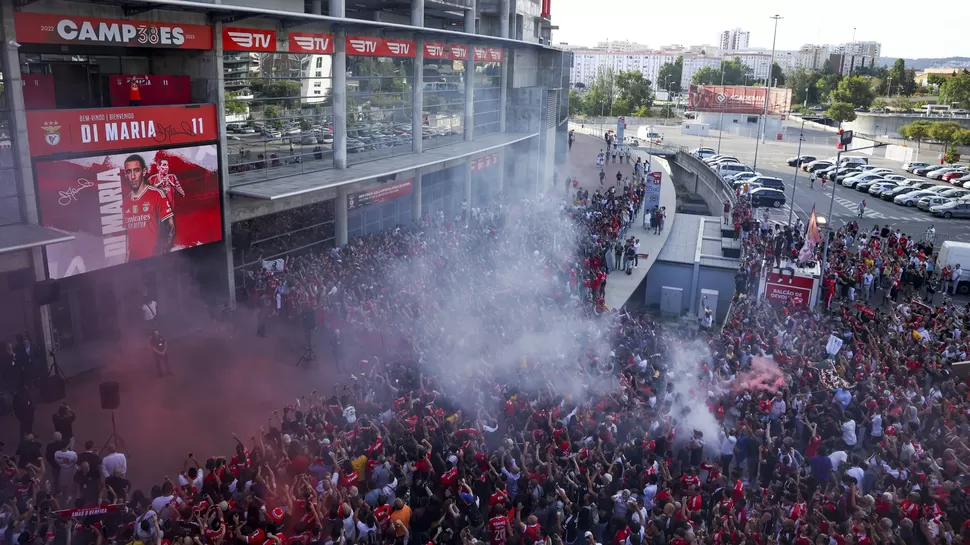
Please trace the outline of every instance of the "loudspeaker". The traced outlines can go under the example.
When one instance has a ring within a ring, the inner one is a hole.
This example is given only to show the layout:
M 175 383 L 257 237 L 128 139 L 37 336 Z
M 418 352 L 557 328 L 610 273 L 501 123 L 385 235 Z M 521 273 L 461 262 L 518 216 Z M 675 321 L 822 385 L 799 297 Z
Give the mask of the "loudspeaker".
M 316 314 L 314 310 L 310 309 L 302 312 L 301 316 L 302 326 L 305 331 L 312 331 L 316 329 Z
M 37 282 L 34 286 L 34 299 L 39 306 L 52 304 L 59 299 L 60 291 L 60 287 L 59 283 L 53 280 L 44 280 L 46 281 Z
M 41 379 L 39 386 L 39 398 L 44 403 L 51 403 L 63 399 L 66 395 L 66 384 L 64 379 L 59 376 L 49 376 Z
M 112 381 L 100 383 L 99 388 L 101 408 L 105 410 L 117 410 L 120 406 L 120 387 L 118 382 Z

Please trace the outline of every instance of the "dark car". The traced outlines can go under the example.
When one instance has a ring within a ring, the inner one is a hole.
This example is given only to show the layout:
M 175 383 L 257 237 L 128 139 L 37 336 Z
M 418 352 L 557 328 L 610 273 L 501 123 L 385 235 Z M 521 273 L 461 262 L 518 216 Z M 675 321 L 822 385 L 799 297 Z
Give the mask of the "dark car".
M 789 158 L 787 161 L 788 166 L 795 167 L 799 167 L 804 164 L 809 163 L 817 159 L 813 156 L 803 155 L 802 156 Z
M 785 189 L 783 181 L 779 178 L 759 175 L 749 179 L 748 182 L 755 183 L 760 187 L 765 187 L 782 191 L 786 190 Z
M 769 207 L 779 208 L 786 203 L 786 197 L 784 192 L 775 189 L 764 187 L 760 187 L 751 191 L 751 207 Z
M 884 200 L 891 202 L 897 196 L 919 190 L 919 188 L 910 186 L 898 186 L 892 190 L 883 193 L 879 196 Z
M 921 167 L 913 170 L 913 173 L 920 176 L 926 176 L 928 173 L 941 168 L 944 168 L 945 165 L 929 165 L 931 166 Z

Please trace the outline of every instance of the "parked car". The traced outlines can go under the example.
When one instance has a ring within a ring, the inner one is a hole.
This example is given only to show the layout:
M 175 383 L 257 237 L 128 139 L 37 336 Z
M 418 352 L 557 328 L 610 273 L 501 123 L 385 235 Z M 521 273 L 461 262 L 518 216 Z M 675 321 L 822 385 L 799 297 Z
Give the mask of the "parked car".
M 902 170 L 913 173 L 914 169 L 931 166 L 927 163 L 923 162 L 907 162 L 902 165 Z
M 911 207 L 916 206 L 917 203 L 921 198 L 929 196 L 935 196 L 935 193 L 927 190 L 919 190 L 897 196 L 893 199 L 893 203 Z
M 860 169 L 853 167 L 844 167 L 836 172 L 829 178 L 833 181 L 838 182 L 845 179 L 863 173 Z
M 716 151 L 712 148 L 706 147 L 700 147 L 690 151 L 690 154 L 699 157 L 703 154 L 707 154 L 708 156 L 715 155 Z
M 970 195 L 970 190 L 959 188 L 955 188 L 950 190 L 941 192 L 940 196 L 951 198 L 960 199 Z
M 810 163 L 816 160 L 816 157 L 807 155 L 801 155 L 803 156 L 794 157 L 787 159 L 787 164 L 792 167 L 799 167 L 805 164 Z
M 893 201 L 895 197 L 899 196 L 919 190 L 915 188 L 907 186 L 898 186 L 890 190 L 884 192 L 879 196 L 884 200 L 889 201 Z
M 958 183 L 959 178 L 961 178 L 967 174 L 967 172 L 959 170 L 955 170 L 950 172 L 945 173 L 941 178 L 941 180 L 953 183 Z
M 917 203 L 917 209 L 924 211 L 929 211 L 931 207 L 938 206 L 950 201 L 950 199 L 946 197 L 938 196 L 923 196 Z
M 785 189 L 784 183 L 781 179 L 776 177 L 762 176 L 757 176 L 750 179 L 749 182 L 756 183 L 761 186 L 776 189 L 780 191 L 784 191 Z
M 715 168 L 715 172 L 722 176 L 729 175 L 733 175 L 742 172 L 753 172 L 752 168 L 746 165 L 739 163 L 729 163 L 719 163 Z
M 953 189 L 951 186 L 943 185 L 934 185 L 925 189 L 935 194 L 940 194 L 946 191 Z
M 807 172 L 815 172 L 820 170 L 826 168 L 833 166 L 834 162 L 826 160 L 816 160 L 809 163 L 802 165 L 802 169 Z
M 929 208 L 931 212 L 934 216 L 946 218 L 966 218 L 970 217 L 970 202 L 963 200 L 956 200 Z
M 886 181 L 879 177 L 875 179 L 863 180 L 858 182 L 852 187 L 858 191 L 863 192 L 868 192 L 871 187 L 875 184 Z
M 926 175 L 930 179 L 938 180 L 942 180 L 943 176 L 949 173 L 954 172 L 966 172 L 958 167 L 947 167 L 945 168 L 941 168 L 930 172 Z
M 752 207 L 763 207 L 770 206 L 776 208 L 782 207 L 786 202 L 786 197 L 784 192 L 776 189 L 764 187 L 759 187 L 752 190 L 750 196 Z
M 726 176 L 725 175 L 724 180 L 732 184 L 736 182 L 742 182 L 756 176 L 760 176 L 760 173 L 747 171 L 735 174 Z
M 888 181 L 893 181 L 898 183 L 902 183 L 906 182 L 907 178 L 905 176 L 897 174 L 888 174 L 883 176 L 883 180 L 884 179 Z
M 876 196 L 881 196 L 885 192 L 895 189 L 899 185 L 895 182 L 887 181 L 882 181 L 871 184 L 868 190 L 869 194 Z
M 889 175 L 893 174 L 893 170 L 888 168 L 880 167 L 876 167 L 878 168 L 863 169 L 864 172 L 874 174 L 878 174 L 882 176 Z
M 939 165 L 927 165 L 929 166 L 920 167 L 913 170 L 912 172 L 917 175 L 926 177 L 929 173 L 942 168 L 946 168 Z
M 859 183 L 879 180 L 883 179 L 879 175 L 871 174 L 862 174 L 855 176 L 847 177 L 842 180 L 841 185 L 851 188 L 855 187 Z

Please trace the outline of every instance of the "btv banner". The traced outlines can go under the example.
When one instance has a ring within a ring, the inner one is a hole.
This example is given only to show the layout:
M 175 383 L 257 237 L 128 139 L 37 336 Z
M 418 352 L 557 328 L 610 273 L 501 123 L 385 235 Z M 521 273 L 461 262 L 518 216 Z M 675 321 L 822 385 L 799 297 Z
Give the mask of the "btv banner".
M 221 240 L 222 228 L 217 148 L 214 144 L 202 146 L 36 162 L 34 166 L 42 225 L 70 232 L 76 240 L 46 247 L 50 278 L 61 278 Z
M 218 139 L 216 108 L 213 104 L 192 105 L 66 110 L 27 111 L 26 116 L 31 156 L 36 157 L 67 153 L 80 153 L 152 147 L 166 147 L 214 141 Z

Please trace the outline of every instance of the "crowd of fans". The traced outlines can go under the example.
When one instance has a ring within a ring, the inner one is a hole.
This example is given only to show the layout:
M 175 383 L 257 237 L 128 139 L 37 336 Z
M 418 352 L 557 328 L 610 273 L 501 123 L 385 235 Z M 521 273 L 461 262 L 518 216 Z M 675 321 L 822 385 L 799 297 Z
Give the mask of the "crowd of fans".
M 744 253 L 736 295 L 722 331 L 661 322 L 645 313 L 605 309 L 602 298 L 608 276 L 618 265 L 609 256 L 641 209 L 642 189 L 636 181 L 592 194 L 573 186 L 565 203 L 500 204 L 473 212 L 466 222 L 432 221 L 359 240 L 346 247 L 290 258 L 283 272 L 253 272 L 259 284 L 252 297 L 283 317 L 307 307 L 325 307 L 364 327 L 380 326 L 408 341 L 409 354 L 354 364 L 353 381 L 324 392 L 323 387 L 277 413 L 276 424 L 239 443 L 232 456 L 185 460 L 183 472 L 146 492 L 131 490 L 124 453 L 77 446 L 71 432 L 73 413 L 64 413 L 54 441 L 45 447 L 28 435 L 0 474 L 0 543 L 23 545 L 132 543 L 190 545 L 472 544 L 629 545 L 951 545 L 969 542 L 968 387 L 952 364 L 966 359 L 968 311 L 942 295 L 926 304 L 917 299 L 929 283 L 854 299 L 851 282 L 870 273 L 900 281 L 910 268 L 932 278 L 932 247 L 897 233 L 848 225 L 831 232 L 823 300 L 814 309 L 772 306 L 757 298 L 757 280 L 768 267 L 798 258 L 804 234 L 759 221 L 742 197 L 733 211 Z M 827 349 L 832 335 L 843 341 L 836 353 Z M 820 260 L 820 246 L 808 250 Z

